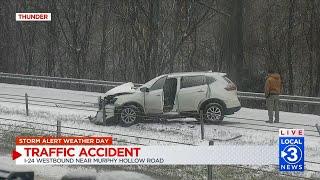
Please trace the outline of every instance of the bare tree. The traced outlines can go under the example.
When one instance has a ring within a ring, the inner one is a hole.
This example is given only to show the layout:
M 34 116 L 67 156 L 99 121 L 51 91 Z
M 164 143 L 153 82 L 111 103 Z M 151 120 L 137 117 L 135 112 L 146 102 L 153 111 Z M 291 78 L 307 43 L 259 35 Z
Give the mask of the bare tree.
M 99 66 L 99 70 L 97 76 L 97 78 L 101 79 L 105 79 L 106 77 L 106 63 L 107 47 L 107 38 L 109 27 L 108 29 L 108 24 L 110 20 L 109 14 L 110 10 L 110 3 L 112 3 L 111 1 L 107 1 L 103 3 L 103 15 L 102 24 L 103 22 L 102 31 L 102 43 L 100 49 Z
M 286 54 L 287 53 L 286 59 L 288 71 L 289 76 L 288 81 L 289 88 L 288 89 L 288 93 L 293 95 L 294 93 L 293 75 L 292 52 L 292 48 L 294 41 L 294 36 L 292 35 L 293 31 L 294 15 L 295 0 L 290 0 L 288 6 L 289 6 L 288 8 L 289 12 L 288 17 L 287 38 Z
M 46 37 L 46 57 L 45 74 L 48 76 L 55 76 L 55 72 L 56 58 L 59 52 L 58 51 L 58 39 L 57 24 L 55 15 L 57 11 L 56 2 L 52 0 L 48 0 L 48 6 L 47 9 L 49 10 L 47 11 L 52 13 L 53 17 L 52 16 L 52 21 L 47 23 L 46 25 L 46 29 L 48 33 Z
M 88 0 L 77 1 L 67 0 L 24 1 L 18 0 L 2 0 L 0 4 L 0 71 L 53 76 L 61 76 L 81 78 L 92 78 L 119 81 L 125 81 L 144 82 L 156 76 L 167 72 L 212 70 L 226 72 L 239 85 L 239 90 L 252 91 L 262 91 L 259 85 L 263 84 L 266 69 L 273 68 L 280 72 L 285 84 L 285 93 L 314 96 L 320 96 L 320 49 L 319 45 L 320 37 L 320 2 L 315 0 L 305 1 L 289 0 L 285 1 L 265 0 L 200 0 L 124 0 L 120 1 Z M 52 15 L 52 22 L 17 22 L 11 16 L 16 12 L 28 12 L 26 11 L 43 12 L 51 11 Z
M 63 12 L 63 16 L 67 23 L 67 25 L 63 25 L 60 21 L 60 27 L 62 31 L 73 63 L 74 69 L 73 73 L 74 77 L 78 78 L 82 78 L 86 74 L 87 66 L 87 58 L 86 56 L 88 52 L 90 38 L 91 32 L 92 19 L 94 15 L 96 7 L 96 1 L 85 0 L 84 2 L 80 3 L 73 1 L 69 1 L 65 4 L 60 3 L 62 7 Z

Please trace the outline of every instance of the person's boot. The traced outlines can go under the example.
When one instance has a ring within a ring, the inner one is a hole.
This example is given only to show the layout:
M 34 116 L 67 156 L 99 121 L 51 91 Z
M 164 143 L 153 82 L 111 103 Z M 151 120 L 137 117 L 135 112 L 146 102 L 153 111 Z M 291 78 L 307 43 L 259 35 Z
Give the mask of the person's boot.
M 279 120 L 275 120 L 274 123 L 279 123 Z
M 271 120 L 269 120 L 264 122 L 268 123 L 273 123 L 273 121 Z

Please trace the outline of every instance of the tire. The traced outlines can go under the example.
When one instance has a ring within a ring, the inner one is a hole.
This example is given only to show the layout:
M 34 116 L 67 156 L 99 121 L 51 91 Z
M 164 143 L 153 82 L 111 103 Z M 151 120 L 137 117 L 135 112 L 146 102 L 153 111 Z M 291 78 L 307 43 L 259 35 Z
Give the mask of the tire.
M 141 114 L 139 110 L 136 106 L 132 105 L 127 105 L 123 107 L 122 108 L 119 115 L 119 120 L 121 125 L 125 127 L 131 126 L 132 125 L 138 122 Z
M 224 109 L 222 105 L 218 103 L 209 103 L 209 104 L 205 106 L 204 117 L 205 121 L 211 123 L 219 123 L 223 120 L 224 116 Z

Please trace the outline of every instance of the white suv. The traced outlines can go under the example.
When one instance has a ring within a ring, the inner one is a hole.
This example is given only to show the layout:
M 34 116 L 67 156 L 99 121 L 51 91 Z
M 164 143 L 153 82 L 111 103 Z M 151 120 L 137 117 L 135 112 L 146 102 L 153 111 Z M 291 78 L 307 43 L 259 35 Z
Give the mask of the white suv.
M 237 111 L 240 110 L 241 106 L 237 96 L 237 89 L 234 83 L 226 77 L 226 73 L 210 72 L 188 72 L 167 74 L 156 77 L 138 88 L 134 88 L 134 84 L 130 82 L 114 88 L 108 91 L 103 101 L 101 101 L 100 109 L 97 114 L 96 118 L 91 118 L 91 121 L 98 123 L 102 123 L 102 104 L 105 104 L 106 117 L 107 121 L 115 120 L 120 122 L 123 126 L 129 126 L 135 123 L 145 117 L 156 116 L 182 116 L 199 117 L 200 112 L 203 112 L 204 119 L 209 122 L 221 122 L 226 114 L 232 114 Z

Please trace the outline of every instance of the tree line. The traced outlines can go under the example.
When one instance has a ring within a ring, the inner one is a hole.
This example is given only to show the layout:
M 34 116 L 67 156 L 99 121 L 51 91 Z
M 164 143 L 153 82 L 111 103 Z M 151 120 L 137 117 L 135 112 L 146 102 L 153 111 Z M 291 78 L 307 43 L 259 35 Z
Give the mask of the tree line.
M 236 83 L 240 91 L 262 92 L 267 69 L 272 68 L 280 73 L 284 81 L 284 90 L 286 94 L 310 96 L 320 96 L 320 1 L 312 0 L 178 0 L 75 0 L 1 0 L 0 5 L 0 71 L 4 72 L 52 76 L 120 81 L 128 81 L 143 83 L 156 76 L 165 73 L 187 71 L 205 71 L 210 70 L 228 73 L 229 77 Z M 15 16 L 16 12 L 48 12 L 52 13 L 51 22 L 15 22 Z

